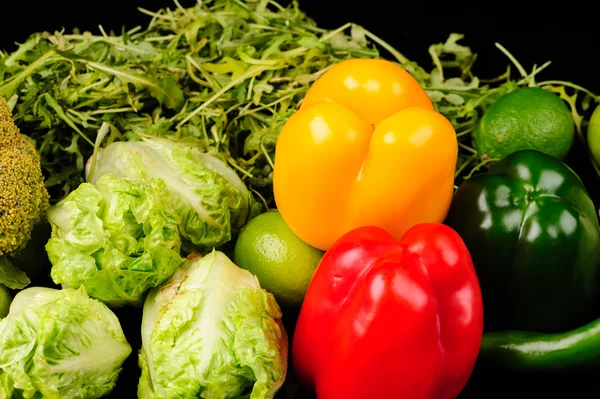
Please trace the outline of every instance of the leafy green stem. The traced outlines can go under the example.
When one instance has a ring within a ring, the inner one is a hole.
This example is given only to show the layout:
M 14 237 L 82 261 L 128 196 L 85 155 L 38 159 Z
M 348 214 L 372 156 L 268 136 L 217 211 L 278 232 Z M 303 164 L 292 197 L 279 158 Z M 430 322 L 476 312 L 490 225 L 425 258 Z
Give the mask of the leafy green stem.
M 585 93 L 592 97 L 596 102 L 600 102 L 600 96 L 581 86 L 567 81 L 557 80 L 547 80 L 545 81 L 539 82 L 536 84 L 540 87 L 555 85 L 559 85 L 571 88 Z
M 52 56 L 56 54 L 54 50 L 50 50 L 44 54 L 37 59 L 33 62 L 17 75 L 14 76 L 8 80 L 4 81 L 0 89 L 0 94 L 4 95 L 7 98 L 9 98 L 23 81 L 35 71 L 46 63 Z
M 526 78 L 528 75 L 526 71 L 523 67 L 511 53 L 503 46 L 499 43 L 495 43 L 495 46 L 503 52 L 515 66 L 519 72 L 522 78 Z
M 383 48 L 396 58 L 397 61 L 401 64 L 406 64 L 411 61 L 388 43 L 371 32 L 361 27 L 360 27 L 363 31 L 365 35 Z

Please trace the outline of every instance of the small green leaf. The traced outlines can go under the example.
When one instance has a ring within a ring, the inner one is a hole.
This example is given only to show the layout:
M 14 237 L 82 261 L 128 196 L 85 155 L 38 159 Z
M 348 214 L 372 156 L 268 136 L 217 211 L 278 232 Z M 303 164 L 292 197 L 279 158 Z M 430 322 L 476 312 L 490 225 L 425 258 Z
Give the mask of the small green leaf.
M 0 254 L 0 284 L 1 284 L 11 289 L 22 289 L 29 285 L 31 281 L 30 280 L 26 273 L 14 266 L 6 256 Z
M 217 74 L 231 74 L 231 78 L 235 79 L 241 75 L 246 71 L 248 67 L 246 63 L 234 59 L 230 57 L 223 57 L 223 62 L 219 63 L 209 63 L 201 64 L 206 71 Z
M 160 103 L 165 105 L 168 109 L 179 110 L 185 101 L 184 95 L 182 90 L 179 86 L 175 77 L 171 76 L 162 76 L 155 80 L 155 84 L 149 85 L 148 88 L 153 97 L 157 99 Z
M 309 49 L 316 48 L 317 48 L 323 51 L 326 49 L 326 44 L 320 40 L 315 36 L 304 36 L 298 40 L 298 44 Z

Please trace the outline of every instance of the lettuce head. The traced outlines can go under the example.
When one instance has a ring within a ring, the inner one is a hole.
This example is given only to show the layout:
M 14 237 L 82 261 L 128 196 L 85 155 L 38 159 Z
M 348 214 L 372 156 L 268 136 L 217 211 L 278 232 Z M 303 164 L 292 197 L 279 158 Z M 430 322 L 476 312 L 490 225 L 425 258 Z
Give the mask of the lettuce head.
M 97 153 L 88 163 L 86 170 L 88 182 L 95 183 L 105 174 L 112 174 L 125 177 L 146 179 L 159 178 L 165 182 L 175 202 L 175 207 L 180 219 L 179 229 L 185 248 L 189 248 L 188 252 L 199 251 L 209 251 L 232 240 L 232 232 L 242 228 L 249 216 L 252 197 L 238 175 L 221 160 L 204 152 L 199 148 L 190 143 L 174 141 L 162 138 L 145 138 L 138 141 L 113 142 Z
M 31 287 L 19 292 L 12 302 L 8 316 L 0 321 L 0 399 L 21 398 L 78 399 L 99 398 L 108 394 L 114 388 L 123 364 L 132 351 L 116 316 L 105 304 L 89 297 L 84 288 L 59 290 L 41 287 Z
M 246 270 L 239 268 L 222 252 L 214 251 L 202 257 L 189 258 L 176 272 L 169 281 L 150 291 L 144 304 L 142 326 L 142 348 L 139 353 L 139 362 L 142 372 L 138 387 L 139 399 L 178 398 L 184 399 L 201 398 L 242 398 L 258 399 L 273 398 L 286 377 L 288 357 L 288 338 L 281 321 L 282 313 L 273 295 L 261 288 L 256 277 Z
M 66 287 L 77 288 L 83 284 L 91 297 L 102 301 L 112 307 L 124 306 L 129 304 L 141 306 L 146 292 L 169 278 L 184 260 L 180 255 L 181 240 L 178 231 L 179 219 L 174 209 L 170 194 L 162 180 L 156 178 L 148 181 L 120 178 L 113 175 L 105 175 L 94 184 L 84 183 L 48 211 L 47 215 L 52 227 L 51 237 L 45 246 L 52 264 L 51 275 L 53 281 Z

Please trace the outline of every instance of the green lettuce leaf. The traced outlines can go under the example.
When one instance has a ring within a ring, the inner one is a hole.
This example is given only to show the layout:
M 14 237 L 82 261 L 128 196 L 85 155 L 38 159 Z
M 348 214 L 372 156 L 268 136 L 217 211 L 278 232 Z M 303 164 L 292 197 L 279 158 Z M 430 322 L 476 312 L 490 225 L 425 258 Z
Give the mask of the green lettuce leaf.
M 0 321 L 0 398 L 21 398 L 78 399 L 99 398 L 107 394 L 114 388 L 124 362 L 132 351 L 115 314 L 104 304 L 89 297 L 84 288 L 59 290 L 40 287 L 31 287 L 18 293 L 11 304 L 9 315 Z
M 51 276 L 55 283 L 74 288 L 84 285 L 89 295 L 106 303 L 113 308 L 130 304 L 141 306 L 146 291 L 168 279 L 183 261 L 179 253 L 181 245 L 178 229 L 179 219 L 173 207 L 172 201 L 164 182 L 159 179 L 152 179 L 148 182 L 119 178 L 110 174 L 102 177 L 95 185 L 84 183 L 48 211 L 47 215 L 52 227 L 52 235 L 45 247 L 52 265 Z
M 105 174 L 112 174 L 125 177 L 146 179 L 159 178 L 165 182 L 174 199 L 177 212 L 181 219 L 179 229 L 183 242 L 192 244 L 190 252 L 195 250 L 207 252 L 231 240 L 233 230 L 240 229 L 246 222 L 250 209 L 250 196 L 246 187 L 237 174 L 221 160 L 203 152 L 199 148 L 187 143 L 158 138 L 148 138 L 140 141 L 113 142 L 98 153 L 93 168 L 89 165 L 88 171 L 93 170 L 92 174 L 88 176 L 88 181 L 94 183 Z
M 144 305 L 142 327 L 142 348 L 139 354 L 139 362 L 142 372 L 138 387 L 138 398 L 235 398 L 245 394 L 252 399 L 273 398 L 285 379 L 287 370 L 288 338 L 281 321 L 281 311 L 272 294 L 261 288 L 256 277 L 249 272 L 236 266 L 223 252 L 214 251 L 203 257 L 190 258 L 173 276 L 169 281 L 149 292 Z

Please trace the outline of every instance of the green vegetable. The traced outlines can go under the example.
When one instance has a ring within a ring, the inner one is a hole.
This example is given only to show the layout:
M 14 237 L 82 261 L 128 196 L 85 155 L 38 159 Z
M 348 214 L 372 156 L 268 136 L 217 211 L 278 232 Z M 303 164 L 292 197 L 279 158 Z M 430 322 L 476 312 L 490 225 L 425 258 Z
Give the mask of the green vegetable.
M 13 122 L 10 109 L 5 99 L 0 94 L 0 284 L 15 289 L 21 289 L 31 283 L 26 273 L 12 264 L 11 257 L 19 256 L 31 238 L 32 230 L 44 216 L 49 204 L 49 195 L 44 185 L 44 179 L 40 165 L 40 158 L 32 144 L 20 134 L 19 130 Z
M 8 317 L 0 321 L 0 398 L 45 398 L 78 399 L 99 398 L 109 393 L 114 387 L 120 373 L 122 365 L 132 351 L 116 316 L 103 303 L 89 298 L 83 288 L 58 290 L 40 287 L 32 287 L 19 292 L 13 300 Z
M 11 262 L 7 256 L 0 256 L 0 283 L 5 286 L 12 289 L 22 289 L 30 284 L 31 281 L 25 272 L 18 268 Z
M 474 176 L 459 187 L 454 196 L 446 222 L 460 234 L 470 251 L 480 283 L 486 312 L 486 330 L 523 330 L 548 333 L 563 332 L 588 322 L 597 316 L 600 302 L 600 228 L 594 204 L 579 177 L 564 163 L 544 153 L 532 150 L 523 150 L 511 154 L 492 166 L 487 173 Z
M 110 174 L 102 177 L 95 185 L 84 183 L 48 211 L 48 219 L 52 226 L 52 235 L 46 247 L 52 265 L 51 276 L 55 283 L 74 288 L 84 285 L 90 296 L 115 307 L 131 304 L 140 306 L 147 290 L 158 285 L 170 277 L 183 261 L 179 254 L 181 243 L 177 228 L 179 221 L 173 206 L 171 197 L 163 181 L 159 179 L 151 179 L 148 183 L 137 180 L 123 179 Z
M 101 144 L 105 146 L 115 141 L 147 135 L 197 142 L 208 152 L 221 158 L 238 171 L 260 202 L 272 201 L 261 196 L 271 196 L 272 162 L 278 131 L 312 82 L 332 64 L 349 56 L 374 56 L 378 54 L 359 28 L 352 37 L 342 34 L 343 29 L 330 32 L 319 28 L 293 3 L 287 9 L 271 1 L 248 2 L 229 0 L 216 0 L 197 3 L 194 7 L 155 11 L 140 10 L 153 18 L 146 28 L 123 29 L 122 35 L 81 33 L 35 33 L 15 51 L 0 58 L 0 92 L 6 96 L 17 95 L 15 103 L 16 121 L 32 138 L 45 161 L 43 166 L 49 177 L 46 183 L 56 201 L 81 184 L 85 159 L 91 156 L 101 125 L 105 122 L 111 128 Z
M 587 139 L 587 144 L 592 155 L 592 159 L 596 166 L 600 167 L 600 106 L 597 106 L 591 116 L 588 124 L 586 137 Z
M 600 337 L 599 321 L 593 321 L 598 315 L 600 295 L 600 228 L 594 205 L 579 177 L 563 162 L 544 153 L 533 150 L 521 150 L 513 153 L 493 165 L 487 173 L 476 175 L 461 185 L 456 192 L 446 222 L 460 234 L 470 251 L 480 284 L 486 313 L 485 328 L 478 362 L 483 366 L 491 366 L 516 370 L 563 370 L 596 364 L 598 360 Z
M 455 126 L 461 145 L 456 175 L 457 184 L 487 162 L 473 147 L 473 133 L 481 115 L 497 98 L 519 87 L 535 86 L 556 92 L 568 102 L 578 130 L 582 121 L 575 103 L 589 104 L 598 97 L 573 83 L 558 81 L 536 82 L 535 77 L 551 63 L 535 66 L 529 74 L 502 46 L 498 46 L 516 66 L 517 76 L 508 68 L 502 76 L 489 80 L 478 78 L 472 71 L 477 55 L 460 43 L 463 35 L 453 34 L 444 42 L 432 45 L 423 55 L 430 54 L 434 67 L 429 72 L 372 33 L 357 25 L 349 23 L 332 30 L 321 29 L 299 9 L 296 0 L 285 7 L 271 0 L 247 2 L 236 0 L 208 0 L 187 8 L 162 9 L 156 12 L 140 9 L 152 18 L 146 27 L 124 28 L 120 35 L 100 29 L 100 34 L 75 32 L 35 33 L 12 53 L 0 54 L 0 94 L 17 96 L 14 101 L 16 123 L 32 138 L 41 155 L 53 201 L 59 200 L 83 181 L 84 160 L 91 156 L 103 124 L 109 128 L 99 145 L 106 146 L 113 142 L 147 135 L 197 142 L 205 151 L 222 159 L 235 169 L 264 211 L 274 206 L 272 187 L 273 156 L 279 131 L 313 81 L 332 65 L 350 57 L 384 57 L 394 59 L 412 74 L 427 91 L 436 106 Z
M 483 366 L 520 371 L 561 371 L 594 368 L 600 365 L 600 318 L 574 329 L 552 334 L 524 331 L 505 331 L 489 332 L 484 334 L 478 359 L 478 363 Z
M 194 249 L 208 251 L 231 240 L 233 231 L 237 231 L 245 224 L 250 212 L 251 198 L 245 185 L 232 169 L 220 160 L 187 143 L 180 143 L 158 138 L 146 138 L 141 141 L 116 142 L 109 145 L 96 155 L 95 162 L 90 162 L 88 181 L 94 183 L 107 174 L 139 179 L 158 178 L 164 181 L 173 198 L 176 212 L 180 218 L 179 232 L 190 253 Z
M 536 87 L 524 87 L 513 91 L 501 97 L 486 110 L 477 127 L 475 134 L 475 143 L 477 151 L 484 156 L 491 158 L 500 159 L 518 150 L 531 149 L 540 151 L 563 160 L 569 152 L 575 137 L 575 125 L 570 110 L 564 101 L 556 94 Z
M 288 338 L 281 322 L 281 311 L 272 294 L 262 289 L 256 277 L 249 272 L 236 266 L 226 255 L 216 250 L 203 257 L 191 257 L 174 275 L 170 280 L 148 294 L 143 310 L 142 331 L 142 348 L 139 354 L 139 362 L 142 372 L 138 388 L 138 398 L 245 398 L 254 399 L 273 398 L 282 385 L 287 373 Z
M 0 320 L 8 315 L 10 304 L 12 300 L 12 298 L 9 291 L 4 285 L 0 285 Z

